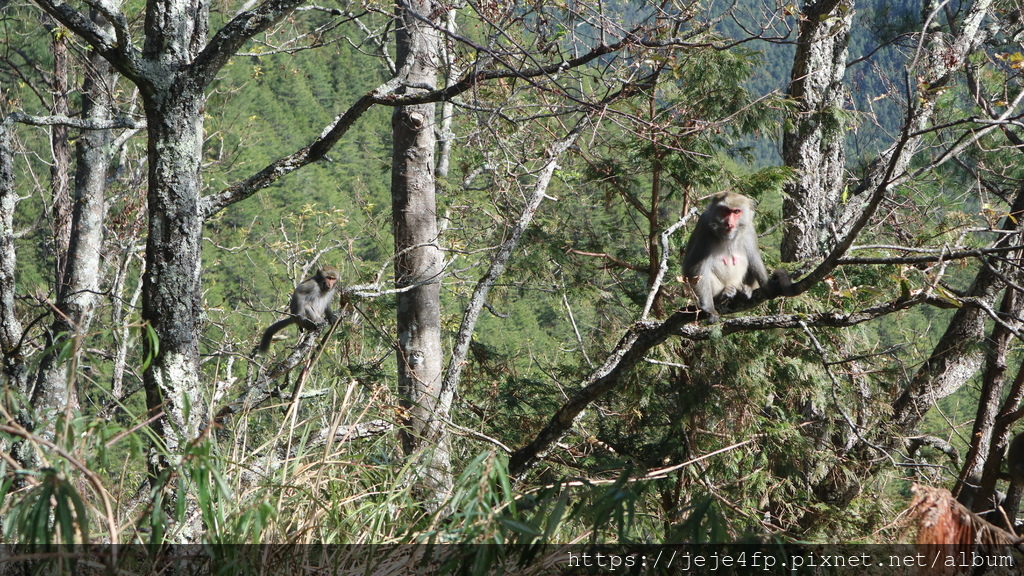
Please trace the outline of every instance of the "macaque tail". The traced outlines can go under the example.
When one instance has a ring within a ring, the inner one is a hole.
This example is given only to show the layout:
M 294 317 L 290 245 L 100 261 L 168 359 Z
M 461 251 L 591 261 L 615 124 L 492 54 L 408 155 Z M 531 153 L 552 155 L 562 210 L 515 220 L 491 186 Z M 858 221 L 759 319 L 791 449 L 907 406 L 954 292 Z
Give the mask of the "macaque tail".
M 265 354 L 269 349 L 275 334 L 286 327 L 296 322 L 296 318 L 286 318 L 274 323 L 264 332 L 258 347 L 258 352 L 261 354 Z

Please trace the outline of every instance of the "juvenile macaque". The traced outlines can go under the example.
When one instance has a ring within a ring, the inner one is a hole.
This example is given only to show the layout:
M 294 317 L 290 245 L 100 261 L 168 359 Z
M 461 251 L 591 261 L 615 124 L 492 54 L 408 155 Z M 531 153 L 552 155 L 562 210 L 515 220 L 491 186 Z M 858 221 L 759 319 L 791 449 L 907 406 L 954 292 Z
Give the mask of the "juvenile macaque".
M 292 324 L 298 324 L 301 329 L 312 330 L 326 323 L 335 323 L 336 317 L 330 307 L 331 301 L 334 295 L 338 273 L 334 267 L 326 266 L 317 271 L 316 275 L 303 281 L 295 288 L 290 301 L 290 312 L 291 316 L 274 323 L 263 334 L 258 349 L 260 353 L 266 353 L 276 333 Z
M 996 524 L 1007 528 L 1019 534 L 1016 524 L 1017 517 L 1021 501 L 1024 496 L 1024 433 L 1018 433 L 1011 441 L 1004 457 L 1010 478 L 1010 482 L 1005 495 L 1000 504 L 1002 509 L 997 517 L 992 521 Z M 1006 520 L 1009 520 L 1008 526 Z
M 1024 487 L 1024 433 L 1018 433 L 1012 440 L 1007 451 L 1006 456 L 1007 467 L 1011 480 L 1011 484 Z
M 741 194 L 726 192 L 714 195 L 710 203 L 701 215 L 687 244 L 683 261 L 683 274 L 693 287 L 700 310 L 707 314 L 710 322 L 717 322 L 719 317 L 715 308 L 716 299 L 731 298 L 740 293 L 749 298 L 755 289 L 762 286 L 772 294 L 790 294 L 793 285 L 784 269 L 776 270 L 770 279 L 761 257 L 753 222 L 753 200 Z

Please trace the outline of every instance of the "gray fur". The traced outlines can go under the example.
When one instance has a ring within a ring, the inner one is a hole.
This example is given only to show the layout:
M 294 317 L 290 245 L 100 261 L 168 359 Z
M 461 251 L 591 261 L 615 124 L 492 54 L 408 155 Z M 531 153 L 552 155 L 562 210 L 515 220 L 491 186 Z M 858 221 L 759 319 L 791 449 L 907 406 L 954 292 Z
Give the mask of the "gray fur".
M 330 307 L 337 285 L 337 271 L 329 266 L 317 271 L 316 275 L 300 283 L 295 289 L 291 297 L 289 308 L 291 316 L 274 323 L 263 334 L 257 350 L 261 353 L 266 353 L 276 333 L 292 324 L 298 324 L 301 329 L 314 330 L 326 322 L 332 324 L 336 321 L 336 317 Z
M 709 322 L 717 322 L 718 316 L 714 303 L 716 299 L 734 297 L 738 292 L 749 298 L 756 288 L 767 285 L 769 277 L 761 257 L 753 222 L 754 212 L 752 199 L 736 193 L 721 193 L 714 196 L 708 206 L 700 216 L 687 244 L 683 261 L 683 273 L 692 285 L 697 298 L 699 308 L 708 315 Z M 727 231 L 726 218 L 722 216 L 723 209 L 742 210 L 735 228 Z

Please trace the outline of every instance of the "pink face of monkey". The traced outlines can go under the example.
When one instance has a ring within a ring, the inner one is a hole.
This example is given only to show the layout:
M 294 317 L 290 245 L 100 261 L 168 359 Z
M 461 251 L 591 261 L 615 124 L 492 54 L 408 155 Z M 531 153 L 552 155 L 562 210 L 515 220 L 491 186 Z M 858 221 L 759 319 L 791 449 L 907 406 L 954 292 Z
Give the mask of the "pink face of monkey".
M 729 235 L 731 236 L 738 227 L 743 212 L 742 208 L 733 208 L 723 204 L 719 209 L 719 217 L 722 229 Z

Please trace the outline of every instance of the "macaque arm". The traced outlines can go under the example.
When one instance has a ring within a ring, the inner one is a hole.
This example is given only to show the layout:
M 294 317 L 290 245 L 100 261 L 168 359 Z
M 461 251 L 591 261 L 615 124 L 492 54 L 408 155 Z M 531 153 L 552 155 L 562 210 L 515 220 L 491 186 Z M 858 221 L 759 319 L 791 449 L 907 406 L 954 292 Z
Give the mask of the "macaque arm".
M 304 329 L 311 330 L 315 328 L 322 320 L 321 315 L 315 311 L 315 304 L 316 296 L 319 291 L 319 287 L 314 279 L 307 279 L 300 283 L 294 290 L 290 304 L 290 311 L 292 315 L 297 317 Z
M 760 250 L 757 244 L 757 239 L 752 226 L 749 230 L 749 237 L 744 248 L 748 260 L 747 281 L 748 286 L 753 286 L 751 280 L 756 280 L 760 287 L 764 287 L 768 285 L 769 276 L 760 254 Z
M 684 254 L 683 273 L 691 285 L 697 299 L 698 308 L 709 315 L 712 322 L 718 317 L 714 304 L 714 298 L 716 291 L 714 284 L 713 269 L 709 259 L 713 235 L 706 216 L 702 214 L 690 238 Z
M 697 282 L 693 286 L 697 299 L 699 308 L 708 315 L 711 322 L 717 321 L 718 315 L 714 303 L 715 298 L 718 293 L 722 292 L 722 288 L 721 284 L 715 276 L 712 266 L 702 266 L 703 272 L 698 278 Z

